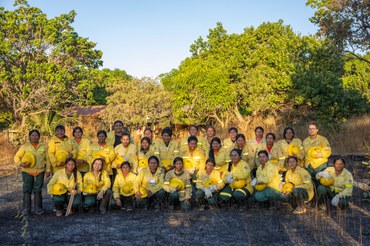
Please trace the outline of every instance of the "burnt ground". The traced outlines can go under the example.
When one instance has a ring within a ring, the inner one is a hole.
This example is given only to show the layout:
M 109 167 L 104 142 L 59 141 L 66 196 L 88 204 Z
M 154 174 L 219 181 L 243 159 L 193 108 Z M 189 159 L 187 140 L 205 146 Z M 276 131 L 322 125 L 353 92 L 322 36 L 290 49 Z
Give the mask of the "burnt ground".
M 121 210 L 111 210 L 109 214 L 104 216 L 94 213 L 83 213 L 61 218 L 55 217 L 50 196 L 44 192 L 44 209 L 46 213 L 40 216 L 32 215 L 25 217 L 19 216 L 22 195 L 20 174 L 16 174 L 0 177 L 0 244 L 9 245 L 36 245 L 163 245 L 173 244 L 190 245 L 306 245 L 370 245 L 370 203 L 362 198 L 363 189 L 368 189 L 370 168 L 361 164 L 362 158 L 347 157 L 350 171 L 355 174 L 356 184 L 351 206 L 346 212 L 339 212 L 334 209 L 326 213 L 318 212 L 316 208 L 309 208 L 308 213 L 301 215 L 293 215 L 287 205 L 278 211 L 269 211 L 258 207 L 254 204 L 249 204 L 249 209 L 243 212 L 235 209 L 221 209 L 201 211 L 194 209 L 186 213 L 178 211 L 172 212 L 165 210 L 159 212 L 140 210 L 129 212 Z

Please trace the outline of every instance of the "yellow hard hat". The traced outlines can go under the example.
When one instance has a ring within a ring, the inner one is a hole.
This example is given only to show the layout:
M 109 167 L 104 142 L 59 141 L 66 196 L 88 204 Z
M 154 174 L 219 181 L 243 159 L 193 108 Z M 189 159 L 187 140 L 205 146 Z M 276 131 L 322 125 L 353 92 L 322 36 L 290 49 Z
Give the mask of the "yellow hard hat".
M 230 184 L 230 187 L 233 189 L 240 189 L 246 186 L 247 182 L 246 179 L 242 179 L 238 180 L 235 180 L 233 184 Z
M 321 177 L 320 180 L 320 184 L 324 185 L 325 186 L 331 186 L 334 184 L 334 180 L 331 176 L 329 179 L 327 179 L 323 177 Z
M 185 186 L 184 182 L 181 179 L 177 178 L 172 178 L 170 181 L 170 186 L 176 188 L 177 186 L 179 191 L 180 191 L 184 190 Z
M 184 164 L 183 168 L 185 169 L 189 169 L 193 168 L 193 164 L 191 160 L 190 161 L 189 157 L 183 157 Z
M 266 188 L 267 184 L 265 183 L 259 183 L 255 185 L 255 189 L 258 191 L 262 191 Z
M 106 156 L 104 152 L 102 150 L 98 150 L 98 151 L 93 152 L 92 156 L 94 159 L 99 158 L 104 158 Z
M 138 159 L 138 166 L 139 168 L 143 168 L 148 167 L 148 159 L 144 158 L 140 159 Z
M 85 188 L 84 186 L 83 192 L 86 193 L 90 194 L 94 194 L 98 193 L 97 186 L 94 184 L 88 184 L 88 186 L 87 184 Z
M 55 153 L 56 158 L 59 162 L 63 162 L 64 163 L 68 157 L 68 152 L 66 150 L 63 149 L 56 151 L 56 155 Z
M 213 185 L 214 185 L 214 181 L 213 183 L 212 179 L 209 179 L 205 181 L 204 180 L 203 185 L 207 188 L 208 188 Z
M 53 195 L 62 195 L 66 193 L 67 192 L 67 188 L 64 184 L 58 183 L 56 183 L 53 187 L 50 193 Z
M 27 168 L 32 168 L 35 164 L 36 160 L 35 162 L 35 156 L 30 152 L 26 152 L 22 158 L 21 161 L 23 163 L 30 163 L 30 166 Z
M 170 160 L 161 160 L 161 162 L 163 166 L 166 170 L 170 169 L 171 165 L 172 165 L 172 161 Z
M 117 155 L 113 162 L 113 164 L 114 164 L 118 167 L 119 167 L 123 164 L 122 163 L 126 161 L 125 158 L 124 159 L 121 155 Z
M 311 147 L 308 151 L 308 154 L 307 154 L 310 159 L 315 159 L 317 158 L 316 155 L 323 150 L 322 149 L 320 146 L 313 146 L 315 147 Z
M 288 155 L 291 156 L 296 155 L 300 153 L 300 148 L 298 146 L 291 144 L 290 144 L 288 148 Z
M 133 183 L 126 183 L 122 188 L 121 186 L 120 193 L 124 196 L 131 196 L 135 194 L 133 187 Z
M 76 158 L 77 159 L 82 160 L 86 158 L 86 155 L 83 153 L 79 152 Z
M 282 187 L 282 192 L 285 193 L 290 193 L 292 192 L 294 188 L 294 184 L 293 184 L 290 182 L 286 182 Z

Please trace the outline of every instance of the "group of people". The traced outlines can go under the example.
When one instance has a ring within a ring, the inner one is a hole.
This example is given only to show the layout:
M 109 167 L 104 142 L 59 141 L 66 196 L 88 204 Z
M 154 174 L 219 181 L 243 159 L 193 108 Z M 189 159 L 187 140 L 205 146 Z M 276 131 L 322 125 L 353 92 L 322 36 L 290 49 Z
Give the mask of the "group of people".
M 55 129 L 55 134 L 46 144 L 40 142 L 40 132 L 34 129 L 29 132 L 29 141 L 21 146 L 14 158 L 15 163 L 22 168 L 24 213 L 31 213 L 31 196 L 34 195 L 34 214 L 44 214 L 42 206 L 42 189 L 44 178 L 52 176 L 47 186 L 47 191 L 51 195 L 57 216 L 62 216 L 67 205 L 72 207 L 71 213 L 81 208 L 86 212 L 98 209 L 101 214 L 106 214 L 110 208 L 120 208 L 129 211 L 136 208 L 153 209 L 157 210 L 165 208 L 172 210 L 179 208 L 185 212 L 195 206 L 202 210 L 217 207 L 234 206 L 244 211 L 249 200 L 259 203 L 261 207 L 276 208 L 283 202 L 291 204 L 293 213 L 297 214 L 306 213 L 306 204 L 311 201 L 324 211 L 330 205 L 343 209 L 347 207 L 352 193 L 353 177 L 345 167 L 345 159 L 335 159 L 333 167 L 328 167 L 328 158 L 331 154 L 331 148 L 326 138 L 318 134 L 318 125 L 312 121 L 309 125 L 309 135 L 303 142 L 295 136 L 293 128 L 285 127 L 282 140 L 277 141 L 274 133 L 264 134 L 264 129 L 260 126 L 255 129 L 255 136 L 249 140 L 234 127 L 230 128 L 228 138 L 222 140 L 218 137 L 214 126 L 208 126 L 204 137 L 199 136 L 197 125 L 189 126 L 188 136 L 178 140 L 172 139 L 173 134 L 171 128 L 164 128 L 161 133 L 161 139 L 154 139 L 151 128 L 146 128 L 139 143 L 134 143 L 130 134 L 124 131 L 124 124 L 120 121 L 115 121 L 112 132 L 98 131 L 96 142 L 92 142 L 83 136 L 83 128 L 74 127 L 72 139 L 67 137 L 65 127 L 59 124 Z

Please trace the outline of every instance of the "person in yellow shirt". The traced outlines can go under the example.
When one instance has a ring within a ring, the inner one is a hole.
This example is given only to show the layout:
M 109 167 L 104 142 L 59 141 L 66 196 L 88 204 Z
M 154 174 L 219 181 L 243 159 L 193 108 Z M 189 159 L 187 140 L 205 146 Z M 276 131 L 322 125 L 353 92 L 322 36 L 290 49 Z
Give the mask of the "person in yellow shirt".
M 305 153 L 305 166 L 307 170 L 311 173 L 313 181 L 315 181 L 315 175 L 325 169 L 327 166 L 328 159 L 331 154 L 331 149 L 328 140 L 324 137 L 318 134 L 319 128 L 315 122 L 311 122 L 308 128 L 309 132 L 309 136 L 303 142 L 303 146 Z M 313 158 L 309 156 L 309 150 L 314 146 L 318 146 L 322 148 L 322 150 L 315 153 L 316 156 Z M 319 184 L 318 182 L 313 182 L 317 188 Z
M 341 158 L 334 160 L 334 167 L 328 167 L 323 171 L 316 174 L 316 179 L 319 180 L 322 178 L 328 179 L 332 178 L 334 182 L 329 186 L 325 186 L 320 184 L 317 190 L 319 204 L 318 205 L 320 209 L 325 211 L 329 205 L 330 200 L 332 205 L 341 209 L 345 209 L 347 208 L 352 195 L 353 189 L 353 177 L 351 173 L 345 168 L 345 160 Z
M 167 127 L 163 129 L 161 134 L 162 138 L 158 143 L 157 147 L 155 151 L 155 155 L 159 157 L 160 161 L 160 165 L 166 172 L 173 168 L 172 163 L 172 162 L 174 158 L 179 156 L 178 144 L 173 140 L 171 140 L 172 136 L 172 130 L 168 127 Z
M 143 137 L 140 142 L 140 147 L 137 152 L 138 174 L 141 170 L 148 167 L 148 161 L 149 157 L 154 155 L 155 149 L 151 146 L 151 142 L 149 138 L 147 137 Z
M 251 195 L 253 191 L 251 184 L 251 174 L 250 176 L 251 171 L 249 167 L 248 163 L 247 163 L 241 159 L 241 153 L 239 149 L 234 149 L 230 152 L 230 156 L 231 162 L 227 170 L 223 175 L 223 180 L 226 185 L 220 193 L 221 205 L 224 206 L 232 197 L 236 201 L 236 205 L 238 206 L 240 211 L 244 210 L 247 200 Z
M 186 171 L 183 168 L 184 163 L 182 157 L 176 157 L 173 161 L 174 168 L 166 173 L 164 180 L 163 189 L 167 192 L 168 196 L 169 208 L 170 210 L 174 210 L 176 205 L 179 203 L 182 211 L 186 211 L 190 209 L 190 201 L 192 194 L 191 175 Z M 178 186 L 174 187 L 170 185 L 172 177 L 173 178 L 179 179 L 183 186 L 183 187 Z
M 284 165 L 285 166 L 282 166 L 280 170 L 285 173 L 288 169 L 289 171 L 289 166 L 286 160 L 287 160 L 288 156 L 293 156 L 297 157 L 299 166 L 304 167 L 304 150 L 302 145 L 302 141 L 298 138 L 295 137 L 295 133 L 292 127 L 285 127 L 284 131 L 283 132 L 283 139 L 279 140 L 278 143 L 284 158 L 285 158 Z M 290 152 L 289 151 L 290 147 L 292 150 L 292 147 L 295 147 L 293 151 L 295 151 L 294 153 Z
M 130 142 L 130 134 L 126 132 L 125 131 L 122 135 L 121 140 L 121 144 L 116 146 L 114 149 L 115 154 L 116 158 L 118 155 L 122 157 L 132 165 L 132 167 L 131 171 L 137 175 L 138 169 L 137 154 L 137 150 L 136 145 Z M 120 164 L 118 163 L 114 163 L 113 161 L 112 169 L 113 168 L 113 173 L 118 172 L 114 170 L 119 170 L 120 168 Z
M 122 121 L 118 120 L 114 122 L 113 127 L 113 131 L 110 131 L 107 135 L 107 144 L 111 145 L 115 148 L 117 146 L 121 144 L 121 140 L 124 130 L 124 125 Z
M 266 145 L 260 150 L 267 150 L 267 151 L 269 155 L 269 161 L 277 166 L 279 173 L 282 173 L 284 177 L 285 173 L 284 170 L 284 166 L 285 158 L 281 148 L 275 141 L 276 137 L 274 133 L 267 133 L 265 138 L 266 140 Z M 258 167 L 259 165 L 259 160 L 257 163 Z
M 188 138 L 192 136 L 197 137 L 198 141 L 197 145 L 198 145 L 199 148 L 203 149 L 202 142 L 201 142 L 199 137 L 198 136 L 198 129 L 196 125 L 190 125 L 188 131 L 188 135 L 183 137 L 180 142 L 178 147 L 180 151 L 187 148 L 188 146 Z
M 188 139 L 188 144 L 187 148 L 183 148 L 180 152 L 180 155 L 184 161 L 184 170 L 188 171 L 195 179 L 196 172 L 201 169 L 204 169 L 205 157 L 205 155 L 202 148 L 201 148 L 197 145 L 198 141 L 197 137 L 191 135 Z
M 85 174 L 83 178 L 83 193 L 84 197 L 83 208 L 88 211 L 95 205 L 96 201 L 100 202 L 99 206 L 99 210 L 100 214 L 106 214 L 107 212 L 108 205 L 111 194 L 111 189 L 110 191 L 111 183 L 110 178 L 106 170 L 102 170 L 104 159 L 98 158 L 93 161 L 91 168 L 92 170 Z
M 225 139 L 224 139 L 223 143 L 223 147 L 228 149 L 228 153 L 229 152 L 234 148 L 236 147 L 236 137 L 238 133 L 238 131 L 236 127 L 232 127 L 228 129 L 229 137 Z
M 164 181 L 164 176 L 165 174 L 163 169 L 159 167 L 159 161 L 158 157 L 154 156 L 150 156 L 148 160 L 149 166 L 143 169 L 138 175 L 135 182 L 135 189 L 136 191 L 135 196 L 138 202 L 138 207 L 153 208 L 157 211 L 163 207 L 163 203 L 166 193 L 162 188 Z
M 121 168 L 121 172 L 117 174 L 113 186 L 113 196 L 114 200 L 113 202 L 113 206 L 116 205 L 122 209 L 124 209 L 128 211 L 132 211 L 134 209 L 135 193 L 139 191 L 140 190 L 135 190 L 135 187 L 136 175 L 130 171 L 131 167 L 129 161 L 124 161 L 126 162 L 123 162 L 120 168 Z
M 242 155 L 242 160 L 243 160 L 249 164 L 248 162 L 249 158 L 249 148 L 244 134 L 238 134 L 236 137 L 236 143 L 235 148 L 239 149 L 241 151 Z M 250 169 L 252 170 L 253 168 L 250 164 Z
M 294 210 L 293 211 L 294 214 L 301 214 L 306 213 L 306 209 L 304 204 L 312 199 L 314 194 L 312 181 L 310 173 L 305 169 L 299 166 L 298 165 L 298 158 L 294 156 L 288 156 L 287 161 L 289 166 L 289 170 L 287 172 L 285 177 L 285 181 L 284 185 L 288 183 L 293 186 L 292 190 L 285 190 L 283 185 L 282 193 L 285 195 L 283 200 L 289 202 Z
M 252 175 L 255 176 L 255 173 L 257 168 L 259 164 L 258 151 L 263 150 L 265 145 L 266 145 L 266 141 L 263 136 L 264 134 L 264 130 L 261 126 L 257 126 L 255 129 L 255 138 L 249 139 L 247 143 L 249 149 L 248 153 L 248 161 L 247 161 L 252 169 Z
M 34 210 L 35 214 L 39 215 L 45 213 L 42 209 L 42 189 L 44 178 L 50 176 L 51 169 L 47 154 L 47 147 L 45 144 L 39 143 L 40 135 L 40 131 L 34 129 L 29 132 L 29 141 L 21 146 L 14 157 L 14 161 L 16 165 L 22 167 L 23 193 L 23 214 L 27 214 L 31 212 L 31 194 L 34 193 Z M 30 156 L 31 158 L 29 161 L 26 156 Z
M 220 139 L 218 137 L 214 137 L 211 142 L 211 148 L 209 149 L 207 159 L 211 159 L 215 161 L 215 165 L 214 169 L 218 171 L 222 175 L 224 174 L 223 173 L 227 171 L 228 165 L 231 161 L 230 158 L 230 154 L 228 148 L 226 148 L 222 147 L 222 143 Z
M 215 161 L 212 159 L 207 159 L 204 170 L 199 171 L 196 176 L 196 191 L 195 195 L 196 199 L 195 199 L 197 204 L 200 208 L 200 210 L 203 210 L 209 207 L 205 205 L 206 201 L 212 208 L 217 206 L 217 200 L 219 192 L 225 185 L 223 181 L 219 172 L 214 169 L 215 165 Z
M 90 168 L 95 158 L 100 158 L 104 159 L 103 168 L 103 170 L 107 171 L 107 172 L 111 179 L 111 183 L 113 183 L 113 179 L 112 162 L 114 160 L 115 156 L 113 146 L 106 143 L 107 134 L 104 130 L 100 130 L 99 132 L 98 130 L 97 137 L 98 141 L 91 144 L 89 149 L 87 153 L 87 163 L 88 161 Z
M 57 125 L 55 129 L 55 135 L 49 140 L 48 145 L 48 156 L 52 166 L 51 170 L 53 174 L 57 171 L 60 170 L 64 169 L 65 162 L 66 158 L 72 158 L 76 153 L 76 152 L 73 146 L 66 135 L 64 134 L 66 133 L 65 128 L 63 125 Z M 56 155 L 56 154 L 61 151 L 65 151 L 67 154 L 63 160 L 58 159 Z
M 77 171 L 76 162 L 73 158 L 67 158 L 65 164 L 65 168 L 57 171 L 52 177 L 47 186 L 48 193 L 52 195 L 52 199 L 56 212 L 56 216 L 61 217 L 63 213 L 64 206 L 68 204 L 72 193 L 74 194 L 74 198 L 73 202 L 72 207 L 75 211 L 79 208 L 81 199 L 80 195 L 82 191 L 83 185 L 82 178 L 81 174 Z M 61 189 L 56 189 L 57 186 L 62 187 Z
M 70 139 L 71 143 L 76 151 L 76 155 L 75 157 L 78 171 L 80 172 L 83 177 L 85 175 L 84 174 L 90 170 L 90 166 L 87 161 L 87 153 L 90 147 L 90 140 L 83 138 L 83 131 L 81 127 L 78 126 L 73 129 L 73 134 L 74 138 Z
M 202 143 L 203 149 L 206 153 L 208 152 L 211 146 L 210 144 L 213 138 L 216 137 L 216 130 L 213 126 L 209 125 L 206 129 L 206 136 L 202 138 L 200 138 L 200 142 Z
M 145 129 L 143 133 L 144 136 L 142 137 L 146 137 L 149 138 L 151 144 L 150 144 L 153 149 L 157 149 L 157 144 L 158 146 L 159 139 L 155 139 L 153 133 L 152 129 L 148 127 L 146 128 Z M 141 146 L 141 143 L 139 143 L 137 147 L 139 150 Z
M 282 198 L 282 195 L 280 187 L 281 179 L 276 165 L 268 161 L 268 152 L 265 150 L 260 150 L 258 154 L 260 165 L 257 170 L 256 174 L 256 178 L 253 179 L 251 184 L 255 189 L 254 197 L 257 202 L 267 205 L 272 208 L 272 205 L 279 202 Z M 261 190 L 257 190 L 257 188 L 260 184 L 266 187 Z

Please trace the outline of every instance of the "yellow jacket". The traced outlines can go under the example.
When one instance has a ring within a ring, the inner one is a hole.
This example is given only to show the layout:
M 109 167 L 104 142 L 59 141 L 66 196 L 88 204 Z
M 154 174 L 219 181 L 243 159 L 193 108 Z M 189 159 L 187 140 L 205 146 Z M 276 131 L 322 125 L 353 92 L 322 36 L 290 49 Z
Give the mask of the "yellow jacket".
M 139 149 L 137 151 L 137 160 L 136 160 L 138 164 L 137 172 L 139 172 L 144 168 L 148 167 L 148 161 L 149 157 L 154 155 L 155 150 L 151 145 L 147 153 L 145 153 Z
M 228 149 L 223 147 L 222 147 L 217 154 L 214 154 L 216 164 L 214 169 L 218 171 L 222 174 L 226 171 L 228 167 L 228 163 L 230 163 L 231 162 Z M 209 157 L 209 150 L 207 153 L 207 160 Z
M 236 141 L 235 143 L 230 139 L 232 138 L 227 138 L 223 140 L 223 147 L 227 149 L 229 152 L 234 148 L 236 148 Z
M 212 170 L 211 174 L 207 174 L 206 170 L 201 170 L 197 173 L 196 178 L 197 178 L 196 183 L 196 188 L 204 190 L 205 186 L 204 183 L 210 180 L 212 181 L 212 185 L 216 185 L 217 186 L 217 190 L 221 190 L 224 188 L 225 184 L 222 179 L 221 176 L 220 172 L 219 172 L 216 170 Z
M 89 149 L 87 153 L 87 161 L 89 165 L 90 169 L 92 164 L 95 158 L 94 157 L 93 158 L 94 154 L 101 153 L 100 157 L 105 158 L 105 162 L 103 166 L 103 170 L 106 170 L 110 176 L 111 175 L 113 174 L 111 164 L 115 157 L 115 155 L 114 150 L 112 145 L 106 144 L 104 146 L 100 146 L 97 142 L 95 142 L 91 144 Z
M 107 133 L 106 143 L 109 145 L 114 146 L 115 138 L 115 132 L 114 130 Z
M 242 180 L 244 180 L 246 184 L 245 185 L 243 188 L 247 189 L 250 193 L 251 194 L 253 193 L 253 189 L 251 185 L 251 176 L 250 174 L 251 170 L 247 162 L 240 160 L 237 165 L 235 165 L 231 164 L 231 171 L 229 172 L 227 169 L 226 171 L 223 175 L 223 180 L 226 184 L 227 182 L 226 180 L 229 175 L 230 173 L 231 175 L 235 182 Z
M 181 152 L 184 148 L 185 150 L 188 146 L 188 139 L 190 136 L 191 135 L 186 135 L 188 136 L 183 137 L 180 141 L 178 148 Z M 200 142 L 200 137 L 197 136 L 198 141 L 197 145 L 199 149 L 200 148 L 204 150 L 203 147 L 203 145 L 201 141 Z
M 289 155 L 289 146 L 294 145 L 292 146 L 297 146 L 300 150 L 300 151 L 297 155 L 297 157 L 299 161 L 299 165 L 303 167 L 304 161 L 303 162 L 304 156 L 304 150 L 302 145 L 302 141 L 298 138 L 293 138 L 291 142 L 289 143 L 284 139 L 279 140 L 277 143 L 278 143 L 282 153 L 283 153 L 284 159 L 284 166 L 282 170 L 285 171 L 285 170 L 289 170 L 289 167 L 286 161 L 286 160 Z
M 266 145 L 266 141 L 264 137 L 259 143 L 258 143 L 255 138 L 254 138 L 247 140 L 248 152 L 248 161 L 247 161 L 252 169 L 256 168 L 259 166 L 258 153 L 259 151 L 264 149 Z
M 269 161 L 277 166 L 279 172 L 280 171 L 286 171 L 284 167 L 285 159 L 285 157 L 279 144 L 278 143 L 274 143 L 274 144 L 272 147 L 270 152 L 268 152 L 269 156 Z M 265 150 L 268 151 L 267 146 L 265 144 L 261 150 Z M 257 166 L 259 166 L 260 165 L 258 157 L 256 160 Z
M 72 154 L 72 156 L 76 156 L 76 151 L 71 143 L 68 139 L 69 138 L 64 138 L 64 142 L 55 136 L 54 136 L 49 140 L 48 145 L 48 153 L 49 159 L 51 163 L 52 168 L 52 172 L 53 174 L 57 171 L 63 169 L 64 169 L 65 165 L 60 165 L 55 155 L 57 151 L 62 150 L 66 150 L 67 152 Z
M 104 192 L 110 188 L 111 186 L 111 182 L 108 174 L 107 171 L 103 170 L 102 172 L 99 172 L 98 176 L 94 176 L 94 172 L 92 171 L 87 172 L 84 176 L 83 179 L 83 183 L 84 189 L 89 185 L 94 185 L 97 187 L 97 191 L 103 190 Z
M 190 168 L 194 168 L 195 170 L 204 169 L 205 165 L 205 156 L 203 151 L 200 147 L 196 147 L 192 154 L 189 149 L 189 148 L 182 149 L 184 150 L 180 152 L 180 156 L 183 158 L 184 164 L 184 168 L 185 170 L 189 170 Z
M 159 157 L 161 163 L 161 167 L 163 167 L 166 171 L 169 170 L 172 165 L 173 161 L 174 158 L 179 156 L 179 152 L 177 143 L 173 140 L 171 140 L 168 146 L 166 146 L 163 140 L 160 140 L 155 150 L 155 155 Z
M 208 140 L 207 136 L 203 136 L 205 137 L 200 137 L 198 138 L 198 142 L 200 142 L 204 151 L 207 152 L 209 152 L 210 148 L 211 147 L 209 142 L 208 141 Z
M 170 180 L 173 178 L 177 178 L 183 181 L 185 185 L 185 189 L 182 191 L 178 191 L 179 195 L 179 201 L 182 201 L 191 198 L 192 190 L 191 180 L 190 182 L 191 175 L 185 170 L 183 170 L 180 174 L 176 174 L 174 168 L 166 173 L 164 180 L 163 189 L 167 192 L 171 193 L 175 191 L 177 189 L 171 186 L 170 185 Z
M 137 169 L 138 165 L 137 160 L 137 152 L 136 145 L 135 145 L 131 143 L 126 147 L 125 147 L 121 144 L 116 146 L 114 149 L 115 155 L 117 157 L 119 155 L 125 159 L 131 164 L 132 168 L 131 167 L 132 172 L 137 173 Z M 118 169 L 122 166 L 121 165 L 113 163 L 112 167 Z
M 14 157 L 14 161 L 16 165 L 20 165 L 22 157 L 24 156 L 26 152 L 29 152 L 33 154 L 35 158 L 35 165 L 31 168 L 22 168 L 22 171 L 28 173 L 33 173 L 37 174 L 41 173 L 45 171 L 51 171 L 50 163 L 48 158 L 47 151 L 47 147 L 45 144 L 39 143 L 36 149 L 35 149 L 31 143 L 27 142 L 21 146 Z
M 256 176 L 256 177 L 258 181 L 259 182 L 267 184 L 267 188 L 268 187 L 272 188 L 278 191 L 282 191 L 281 190 L 279 186 L 281 182 L 280 176 L 278 172 L 277 166 L 272 163 L 269 162 L 268 161 L 263 169 L 261 164 L 257 169 Z
M 330 145 L 327 139 L 321 135 L 317 135 L 317 137 L 313 139 L 309 137 L 306 138 L 303 142 L 303 146 L 305 153 L 305 165 L 307 168 L 310 163 L 313 168 L 315 168 L 328 161 L 328 158 L 331 154 L 331 150 Z M 313 160 L 308 157 L 308 152 L 310 148 L 315 146 L 319 146 L 322 148 L 327 148 L 330 150 L 325 152 L 324 153 L 321 159 L 314 159 Z
M 59 183 L 62 184 L 67 187 L 67 189 L 69 193 L 73 190 L 75 183 L 74 179 L 74 175 L 73 172 L 69 178 L 68 177 L 66 173 L 65 168 L 63 168 L 54 173 L 54 174 L 49 182 L 47 186 L 47 190 L 50 195 L 51 193 L 51 191 L 55 184 Z M 81 173 L 77 171 L 77 189 L 79 193 L 82 192 L 83 184 Z
M 150 190 L 152 194 L 154 194 L 159 191 L 162 187 L 164 182 L 164 176 L 165 174 L 163 169 L 159 167 L 158 167 L 155 173 L 153 175 L 149 169 L 150 168 L 145 168 L 141 170 L 138 175 L 135 182 L 135 190 L 140 190 L 141 186 L 148 190 Z
M 346 169 L 344 168 L 341 173 L 337 176 L 335 173 L 335 168 L 333 167 L 329 167 L 324 170 L 329 173 L 334 180 L 334 184 L 330 187 L 331 190 L 336 193 L 342 198 L 348 196 L 352 196 L 353 188 L 353 177 L 351 173 Z M 316 177 L 317 179 L 317 174 Z
M 313 186 L 310 173 L 305 169 L 301 167 L 297 166 L 293 174 L 292 170 L 288 170 L 285 177 L 285 182 L 289 182 L 294 184 L 296 189 L 297 188 L 302 188 L 306 190 L 309 196 L 308 200 L 310 201 L 313 198 L 314 194 Z
M 76 151 L 76 153 L 74 157 L 76 159 L 84 160 L 85 162 L 81 166 L 77 166 L 78 171 L 83 172 L 88 172 L 90 169 L 89 165 L 87 161 L 87 153 L 89 150 L 91 143 L 89 139 L 83 138 L 81 140 L 78 144 L 75 138 L 73 138 L 69 140 L 74 147 L 74 148 Z
M 120 173 L 118 173 L 115 179 L 113 186 L 113 196 L 115 199 L 120 197 L 120 189 L 125 186 L 127 185 L 131 185 L 133 188 L 135 193 L 139 191 L 140 190 L 135 189 L 135 185 L 136 177 L 137 177 L 134 173 L 130 172 L 125 176 L 124 176 L 122 172 Z

